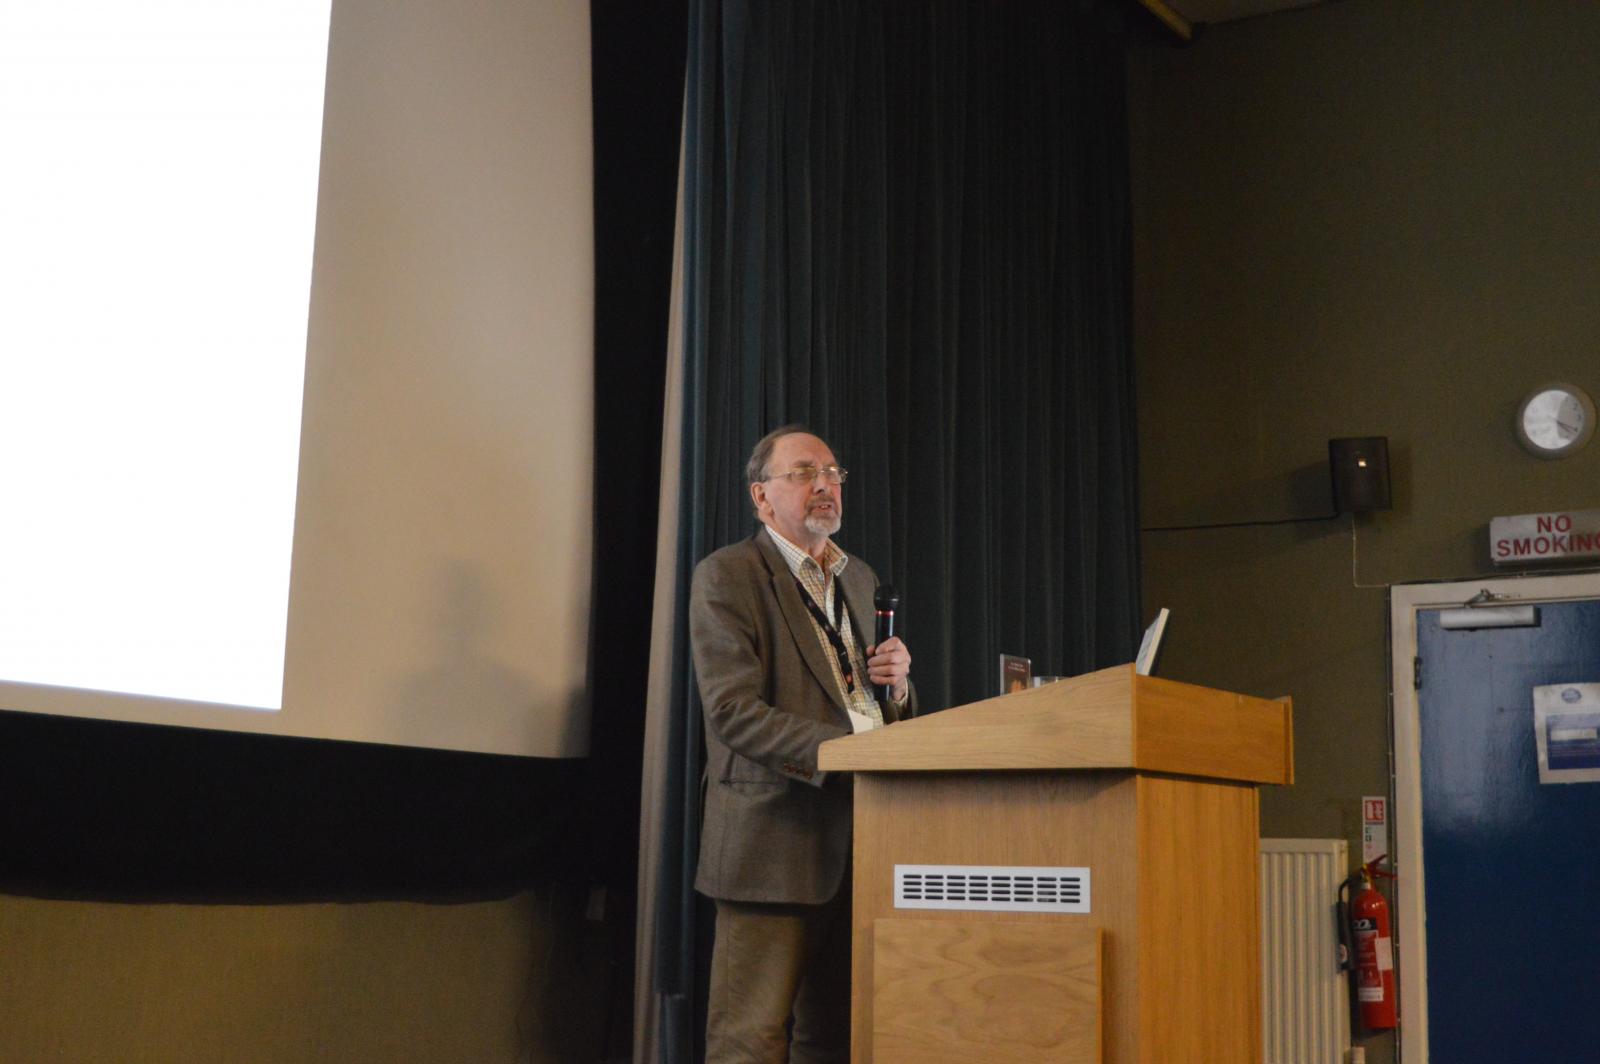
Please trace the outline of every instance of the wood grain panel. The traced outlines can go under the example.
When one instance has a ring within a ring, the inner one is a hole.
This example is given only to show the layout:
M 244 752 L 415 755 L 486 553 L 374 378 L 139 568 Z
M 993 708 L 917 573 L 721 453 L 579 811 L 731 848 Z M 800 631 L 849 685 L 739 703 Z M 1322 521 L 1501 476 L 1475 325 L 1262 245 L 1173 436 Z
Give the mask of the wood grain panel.
M 1249 784 L 1143 775 L 1137 777 L 1140 848 L 1139 904 L 1140 940 L 1138 959 L 1142 990 L 1140 1013 L 1141 1062 L 1160 1064 L 1227 1062 L 1246 1064 L 1261 1061 L 1259 909 L 1257 866 L 1259 823 L 1257 790 Z
M 1138 768 L 1153 771 L 1280 784 L 1292 783 L 1292 704 L 1289 699 L 1270 700 L 1144 676 L 1136 682 L 1135 763 Z
M 873 927 L 875 1025 L 872 1034 L 872 1060 L 881 1064 L 1100 1064 L 1101 929 L 1079 923 L 990 921 L 960 923 L 919 918 L 878 918 Z
M 819 766 L 825 770 L 906 771 L 982 769 L 1123 768 L 1132 766 L 1132 727 L 1133 667 L 1119 666 L 1037 688 L 969 704 L 864 733 L 826 742 L 819 748 Z
M 853 1013 L 852 1064 L 872 1063 L 874 963 L 873 928 L 879 919 L 900 918 L 893 906 L 893 867 L 897 863 L 1083 866 L 1091 869 L 1091 913 L 1057 914 L 917 911 L 916 920 L 968 925 L 1003 922 L 1042 927 L 1102 928 L 1103 1048 L 1106 1061 L 1135 1061 L 1139 974 L 1137 968 L 1136 788 L 1133 775 L 1124 771 L 1087 771 L 1068 773 L 891 773 L 859 776 L 855 782 Z
M 1292 708 L 1288 699 L 1270 700 L 1134 674 L 1132 666 L 1119 666 L 1022 692 L 991 699 L 821 744 L 818 763 L 823 770 L 871 772 L 1124 768 L 1270 783 L 1292 783 Z

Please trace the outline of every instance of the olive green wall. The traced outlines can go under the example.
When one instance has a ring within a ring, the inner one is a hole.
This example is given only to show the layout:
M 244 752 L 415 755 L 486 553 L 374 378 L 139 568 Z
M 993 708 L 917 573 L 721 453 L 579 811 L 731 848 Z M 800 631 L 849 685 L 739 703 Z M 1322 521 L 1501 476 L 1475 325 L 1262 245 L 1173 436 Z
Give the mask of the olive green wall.
M 1395 486 L 1391 513 L 1281 526 L 1143 534 L 1146 609 L 1173 608 L 1163 673 L 1182 680 L 1295 699 L 1297 784 L 1263 794 L 1264 836 L 1345 837 L 1360 854 L 1359 797 L 1389 792 L 1386 585 L 1488 573 L 1486 524 L 1497 515 L 1600 506 L 1600 442 L 1564 462 L 1540 462 L 1520 450 L 1510 429 L 1516 404 L 1532 385 L 1560 377 L 1600 395 L 1600 8 L 1586 1 L 1344 2 L 1212 28 L 1188 46 L 1157 39 L 1134 46 L 1129 68 L 1135 243 L 1135 349 L 1138 368 L 1143 525 L 1160 526 L 1263 520 L 1327 513 L 1326 440 L 1339 436 L 1388 435 Z M 1369 1043 L 1371 1064 L 1392 1059 L 1386 1037 Z
M 584 920 L 582 897 L 567 889 L 545 888 L 507 900 L 455 905 L 388 903 L 251 906 L 129 905 L 40 900 L 0 895 L 0 1061 L 12 1064 L 63 1060 L 75 1064 L 290 1064 L 464 1064 L 566 1064 L 603 1059 L 606 993 L 605 925 Z

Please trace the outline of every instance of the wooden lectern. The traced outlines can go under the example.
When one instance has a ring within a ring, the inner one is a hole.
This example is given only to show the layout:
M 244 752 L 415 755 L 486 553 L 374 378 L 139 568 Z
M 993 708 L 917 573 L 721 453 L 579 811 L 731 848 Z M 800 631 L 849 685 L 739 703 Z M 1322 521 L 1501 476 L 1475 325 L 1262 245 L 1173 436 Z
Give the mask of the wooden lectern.
M 852 1019 L 852 1064 L 1079 1064 L 1252 1064 L 1261 1060 L 1257 784 L 1292 782 L 1292 718 L 1289 700 L 1265 700 L 1136 674 L 1129 664 L 823 743 L 820 768 L 855 773 Z M 907 877 L 897 897 L 896 866 Z M 1088 870 L 1081 888 L 1073 870 Z

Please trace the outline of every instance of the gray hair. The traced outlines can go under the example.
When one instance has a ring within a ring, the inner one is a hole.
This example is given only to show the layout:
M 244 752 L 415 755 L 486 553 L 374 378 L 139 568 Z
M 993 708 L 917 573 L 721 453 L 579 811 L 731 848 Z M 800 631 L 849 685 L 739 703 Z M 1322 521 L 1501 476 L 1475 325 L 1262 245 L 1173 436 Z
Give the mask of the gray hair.
M 767 465 L 771 458 L 777 442 L 785 436 L 800 433 L 817 436 L 809 427 L 798 423 L 790 423 L 775 429 L 763 436 L 756 444 L 750 456 L 745 469 L 746 486 L 764 481 L 768 478 Z

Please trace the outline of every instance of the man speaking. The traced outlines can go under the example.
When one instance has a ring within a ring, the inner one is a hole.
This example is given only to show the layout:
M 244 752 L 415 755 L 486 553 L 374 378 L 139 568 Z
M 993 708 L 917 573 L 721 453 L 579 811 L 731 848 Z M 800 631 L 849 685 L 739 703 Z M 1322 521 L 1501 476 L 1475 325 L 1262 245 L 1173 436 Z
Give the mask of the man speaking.
M 916 710 L 908 650 L 897 636 L 871 646 L 875 578 L 872 569 L 831 542 L 842 518 L 842 485 L 847 476 L 824 441 L 797 424 L 770 432 L 757 444 L 745 469 L 751 501 L 764 529 L 705 558 L 694 571 L 689 630 L 706 725 L 707 752 L 703 828 L 695 888 L 716 901 L 717 917 L 709 995 L 706 1064 L 819 1064 L 849 1059 L 851 779 L 817 770 L 817 750 L 821 742 L 911 716 Z M 880 684 L 891 696 L 881 703 L 873 695 Z

